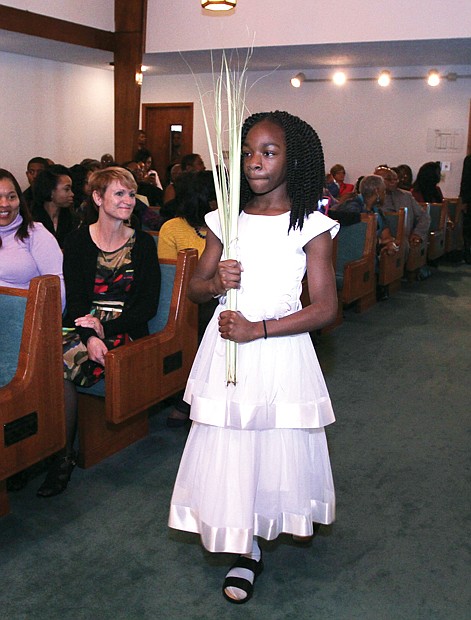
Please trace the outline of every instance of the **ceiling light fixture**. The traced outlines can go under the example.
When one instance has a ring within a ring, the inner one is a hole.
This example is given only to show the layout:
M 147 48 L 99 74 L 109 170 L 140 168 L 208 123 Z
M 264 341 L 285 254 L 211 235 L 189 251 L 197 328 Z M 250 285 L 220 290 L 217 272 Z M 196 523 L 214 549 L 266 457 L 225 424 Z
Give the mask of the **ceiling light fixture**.
M 214 11 L 227 11 L 232 9 L 236 7 L 237 0 L 201 0 L 201 5 L 203 9 Z
M 440 76 L 437 70 L 433 69 L 435 70 L 430 70 L 428 74 L 427 81 L 428 85 L 434 87 L 439 85 L 440 81 Z
M 382 70 L 378 78 L 378 84 L 382 87 L 386 87 L 390 85 L 391 79 L 391 73 L 387 70 Z
M 378 78 L 374 77 L 349 77 L 348 82 L 372 82 L 376 81 L 383 87 L 388 86 L 392 80 L 399 81 L 422 81 L 425 79 L 430 86 L 437 86 L 440 82 L 442 78 L 453 83 L 459 79 L 467 79 L 471 78 L 471 74 L 459 74 L 452 72 L 441 76 L 437 70 L 431 70 L 427 76 L 397 76 L 393 78 L 388 70 L 383 70 Z M 347 81 L 347 75 L 342 71 L 337 71 L 332 78 L 307 78 L 305 74 L 300 72 L 290 80 L 292 86 L 298 88 L 304 83 L 316 83 L 329 82 L 333 81 L 336 85 L 341 86 Z
M 333 75 L 332 80 L 337 86 L 341 86 L 345 84 L 347 80 L 346 74 L 342 71 L 338 71 Z
M 292 86 L 296 88 L 299 88 L 304 81 L 305 81 L 306 77 L 304 73 L 300 72 L 290 80 Z

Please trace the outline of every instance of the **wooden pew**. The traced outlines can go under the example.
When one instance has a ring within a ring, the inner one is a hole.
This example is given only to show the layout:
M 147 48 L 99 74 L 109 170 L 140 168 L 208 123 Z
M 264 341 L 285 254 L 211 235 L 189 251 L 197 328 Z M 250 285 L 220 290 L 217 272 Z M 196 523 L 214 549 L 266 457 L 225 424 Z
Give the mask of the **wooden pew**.
M 90 467 L 148 434 L 148 408 L 184 389 L 197 348 L 197 306 L 187 298 L 188 285 L 197 262 L 197 251 L 193 249 L 179 251 L 177 261 L 160 261 L 161 271 L 161 289 L 157 314 L 149 323 L 150 335 L 108 352 L 105 359 L 106 378 L 90 388 L 79 388 L 79 464 L 83 467 Z
M 427 252 L 428 238 L 422 240 L 420 244 L 409 245 L 405 269 L 408 281 L 412 281 L 416 280 L 418 271 L 427 264 Z M 429 212 L 429 208 L 428 204 L 422 204 L 422 208 Z M 407 209 L 405 209 L 406 213 L 406 221 L 407 219 Z
M 362 312 L 376 303 L 375 261 L 376 245 L 376 215 L 363 213 L 359 222 L 350 226 L 341 226 L 338 236 L 336 263 L 336 278 L 340 309 L 344 306 L 354 304 L 355 311 Z
M 383 252 L 380 257 L 379 266 L 379 276 L 378 283 L 383 286 L 388 286 L 390 295 L 401 288 L 401 280 L 404 274 L 405 260 L 407 249 L 407 241 L 405 237 L 405 209 L 401 208 L 398 212 L 384 212 L 385 218 L 397 245 L 399 246 L 399 250 L 397 254 L 391 256 Z
M 0 391 L 0 424 L 1 428 L 0 449 L 0 516 L 9 513 L 9 505 L 5 482 L 7 478 L 57 452 L 65 446 L 65 422 L 63 388 L 62 338 L 61 333 L 62 322 L 59 277 L 50 275 L 32 279 L 29 290 L 0 287 Z
M 429 232 L 427 252 L 427 261 L 434 261 L 444 255 L 445 251 L 446 229 L 447 225 L 448 213 L 447 201 L 440 203 L 428 203 L 431 218 L 431 222 Z
M 446 199 L 448 211 L 448 224 L 446 229 L 445 252 L 447 254 L 454 252 L 461 252 L 464 246 L 463 231 L 463 216 L 464 206 L 460 198 L 449 198 L 451 199 Z

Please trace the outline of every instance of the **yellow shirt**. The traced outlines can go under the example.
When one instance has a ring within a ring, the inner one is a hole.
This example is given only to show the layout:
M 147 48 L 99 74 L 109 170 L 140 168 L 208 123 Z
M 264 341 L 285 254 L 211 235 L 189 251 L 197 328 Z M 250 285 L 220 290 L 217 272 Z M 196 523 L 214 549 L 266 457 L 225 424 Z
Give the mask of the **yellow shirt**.
M 189 248 L 196 248 L 198 251 L 198 257 L 200 257 L 205 248 L 206 240 L 200 237 L 195 230 L 184 218 L 176 217 L 164 223 L 161 228 L 159 233 L 158 248 L 158 255 L 159 259 L 171 259 L 176 260 L 178 251 Z M 204 228 L 201 234 L 206 234 Z

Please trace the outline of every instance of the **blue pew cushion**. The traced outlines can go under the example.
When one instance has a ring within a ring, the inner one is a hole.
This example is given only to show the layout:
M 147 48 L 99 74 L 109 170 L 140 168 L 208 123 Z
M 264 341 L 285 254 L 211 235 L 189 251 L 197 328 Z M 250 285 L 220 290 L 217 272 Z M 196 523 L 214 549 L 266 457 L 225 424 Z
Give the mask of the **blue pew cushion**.
M 164 329 L 167 323 L 169 314 L 176 271 L 176 264 L 172 264 L 160 263 L 161 279 L 161 285 L 157 314 L 148 322 L 149 332 L 151 333 L 156 333 Z
M 149 333 L 152 334 L 163 330 L 167 324 L 170 308 L 176 271 L 176 264 L 172 264 L 160 263 L 161 279 L 161 283 L 158 307 L 157 313 L 148 323 Z M 101 380 L 89 388 L 77 387 L 79 393 L 89 394 L 101 397 L 105 397 L 105 380 Z
M 13 378 L 16 372 L 17 368 L 23 329 L 25 311 L 27 299 L 24 297 L 19 297 L 7 295 L 0 295 L 0 316 L 3 318 L 0 322 L 0 387 L 8 384 Z
M 367 222 L 360 222 L 349 226 L 341 226 L 338 236 L 337 254 L 336 261 L 336 277 L 337 289 L 341 290 L 343 286 L 344 269 L 346 264 L 349 262 L 361 259 L 363 255 L 367 230 Z

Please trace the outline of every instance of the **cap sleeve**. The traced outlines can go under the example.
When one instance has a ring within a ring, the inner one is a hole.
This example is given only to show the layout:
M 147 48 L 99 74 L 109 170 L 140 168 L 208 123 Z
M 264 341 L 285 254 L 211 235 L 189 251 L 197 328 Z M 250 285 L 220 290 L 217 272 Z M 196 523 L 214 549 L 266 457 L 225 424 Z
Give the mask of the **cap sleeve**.
M 217 209 L 210 212 L 205 216 L 205 221 L 208 228 L 217 236 L 219 240 L 222 240 L 222 235 L 220 223 L 219 213 Z
M 317 211 L 309 215 L 304 222 L 301 234 L 303 241 L 303 246 L 310 241 L 310 240 L 324 232 L 329 231 L 333 239 L 336 236 L 340 228 L 340 224 L 336 221 Z

